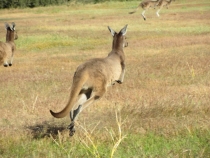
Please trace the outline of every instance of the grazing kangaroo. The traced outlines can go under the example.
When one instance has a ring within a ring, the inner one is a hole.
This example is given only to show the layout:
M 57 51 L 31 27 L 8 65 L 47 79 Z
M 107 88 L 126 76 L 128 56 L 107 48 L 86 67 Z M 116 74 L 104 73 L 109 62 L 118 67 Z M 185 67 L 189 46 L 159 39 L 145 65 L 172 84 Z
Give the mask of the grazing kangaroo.
M 165 5 L 168 10 L 168 6 L 171 4 L 172 0 L 164 0 L 160 0 L 158 4 L 157 3 L 157 7 L 159 7 L 159 8 L 156 13 L 158 17 L 160 16 L 159 13 L 161 9 L 162 9 Z M 173 0 L 174 1 L 176 0 Z
M 76 71 L 73 77 L 73 81 L 71 89 L 69 101 L 68 102 L 64 109 L 57 113 L 50 110 L 50 112 L 54 117 L 58 118 L 62 118 L 66 116 L 70 111 L 70 116 L 71 122 L 68 127 L 70 131 L 70 136 L 73 136 L 75 132 L 74 122 L 80 112 L 89 105 L 95 101 L 101 98 L 107 90 L 107 87 L 115 84 L 116 82 L 121 84 L 123 82 L 125 71 L 125 57 L 123 47 L 129 46 L 126 40 L 125 35 L 127 31 L 127 24 L 118 34 L 112 29 L 108 25 L 108 28 L 111 33 L 113 37 L 112 50 L 107 57 L 103 58 L 95 58 L 88 61 L 78 66 Z
M 133 14 L 134 13 L 141 7 L 143 10 L 142 14 L 141 14 L 144 20 L 146 20 L 146 18 L 144 14 L 145 14 L 146 10 L 147 10 L 151 7 L 155 8 L 159 3 L 160 0 L 143 0 L 134 11 L 128 13 Z
M 6 42 L 1 42 L 0 40 L 0 64 L 3 64 L 6 68 L 9 64 L 9 66 L 12 66 L 13 59 L 14 53 L 16 49 L 16 44 L 15 46 L 14 40 L 18 39 L 17 32 L 15 30 L 15 24 L 16 23 L 12 22 L 11 27 L 9 24 L 5 23 L 5 29 L 7 30 L 6 37 Z

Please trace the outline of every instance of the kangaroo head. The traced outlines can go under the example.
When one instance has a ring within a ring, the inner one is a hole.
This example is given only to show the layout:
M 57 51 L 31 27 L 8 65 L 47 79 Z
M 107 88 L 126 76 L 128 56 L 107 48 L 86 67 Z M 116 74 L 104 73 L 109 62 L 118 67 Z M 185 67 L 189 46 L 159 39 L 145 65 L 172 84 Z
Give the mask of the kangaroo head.
M 5 29 L 7 30 L 7 34 L 6 38 L 8 38 L 5 40 L 9 41 L 12 41 L 18 39 L 17 31 L 15 30 L 15 26 L 16 26 L 14 22 L 12 22 L 10 26 L 8 23 L 5 23 Z
M 128 42 L 126 40 L 126 35 L 125 37 L 127 30 L 127 26 L 129 25 L 125 25 L 120 31 L 121 32 L 117 33 L 112 29 L 108 26 L 108 28 L 110 32 L 113 37 L 113 48 L 117 47 L 118 48 L 122 47 L 120 48 L 126 47 L 128 46 Z

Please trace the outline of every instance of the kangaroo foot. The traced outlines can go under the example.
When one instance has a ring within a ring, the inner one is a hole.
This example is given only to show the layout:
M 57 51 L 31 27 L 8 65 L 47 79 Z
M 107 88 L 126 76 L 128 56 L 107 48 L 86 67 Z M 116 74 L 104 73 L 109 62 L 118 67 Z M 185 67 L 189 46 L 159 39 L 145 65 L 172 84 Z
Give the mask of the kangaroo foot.
M 75 132 L 74 122 L 70 122 L 72 123 L 67 127 L 70 131 L 69 132 L 69 136 L 73 136 Z
M 122 81 L 118 80 L 116 80 L 117 83 L 122 84 Z

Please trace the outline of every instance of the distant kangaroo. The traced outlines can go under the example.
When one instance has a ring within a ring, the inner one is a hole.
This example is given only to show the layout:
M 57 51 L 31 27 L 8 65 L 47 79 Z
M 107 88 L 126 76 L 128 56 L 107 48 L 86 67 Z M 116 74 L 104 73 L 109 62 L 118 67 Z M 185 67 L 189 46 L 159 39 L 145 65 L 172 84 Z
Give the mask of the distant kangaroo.
M 0 40 L 0 64 L 3 64 L 5 67 L 12 66 L 13 59 L 14 53 L 16 49 L 16 46 L 14 40 L 18 39 L 17 32 L 16 34 L 15 28 L 15 24 L 14 21 L 11 25 L 11 27 L 9 24 L 5 23 L 5 29 L 7 30 L 6 37 L 6 42 L 1 42 Z
M 112 47 L 112 51 L 108 55 L 107 57 L 103 58 L 95 58 L 88 61 L 78 66 L 73 78 L 73 81 L 71 89 L 69 101 L 63 110 L 57 113 L 50 110 L 50 112 L 54 117 L 58 118 L 62 118 L 66 116 L 70 112 L 71 123 L 68 127 L 70 131 L 70 136 L 73 136 L 75 132 L 74 122 L 79 113 L 85 108 L 96 100 L 100 99 L 104 94 L 107 90 L 107 87 L 115 84 L 116 82 L 121 84 L 123 82 L 125 71 L 125 57 L 123 47 L 129 46 L 126 40 L 125 35 L 127 31 L 127 24 L 118 34 L 112 29 L 108 25 L 108 28 L 111 33 L 113 37 Z M 75 108 L 75 110 L 72 109 Z
M 171 4 L 172 0 L 164 0 L 160 0 L 158 4 L 157 3 L 157 7 L 159 7 L 159 8 L 156 13 L 158 17 L 160 16 L 159 13 L 161 9 L 162 9 L 165 5 L 168 10 L 168 6 Z M 176 0 L 173 0 L 174 1 Z
M 146 20 L 146 18 L 144 14 L 145 14 L 146 10 L 147 10 L 151 7 L 155 8 L 159 3 L 160 0 L 143 0 L 134 11 L 128 13 L 132 14 L 136 12 L 139 8 L 142 8 L 143 10 L 142 14 L 141 14 L 144 20 Z

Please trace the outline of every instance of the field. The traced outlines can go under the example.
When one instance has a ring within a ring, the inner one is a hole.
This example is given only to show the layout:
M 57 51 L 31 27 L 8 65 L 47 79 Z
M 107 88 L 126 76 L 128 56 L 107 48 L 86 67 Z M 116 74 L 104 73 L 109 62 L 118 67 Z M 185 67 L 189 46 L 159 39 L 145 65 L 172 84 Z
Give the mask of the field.
M 169 157 L 173 158 L 184 157 L 197 157 L 210 158 L 210 152 L 210 14 L 210 0 L 175 0 L 168 9 L 164 8 L 160 12 L 160 18 L 156 17 L 155 10 L 151 9 L 145 13 L 148 19 L 144 21 L 140 14 L 142 10 L 132 15 L 127 13 L 137 8 L 139 1 L 125 2 L 110 2 L 91 4 L 68 3 L 68 5 L 21 9 L 0 10 L 0 40 L 5 42 L 5 35 L 4 22 L 15 22 L 19 38 L 16 42 L 17 48 L 14 59 L 13 66 L 6 68 L 0 65 L 0 157 L 4 158 L 19 157 L 56 157 L 91 158 L 95 157 L 106 158 L 111 157 L 116 158 Z M 49 110 L 59 111 L 65 106 L 68 100 L 73 75 L 78 65 L 91 58 L 104 57 L 111 51 L 112 37 L 107 27 L 108 25 L 117 32 L 127 24 L 128 24 L 127 40 L 129 45 L 124 50 L 126 57 L 126 73 L 123 85 L 116 84 L 108 89 L 104 97 L 90 106 L 81 113 L 76 123 L 76 132 L 73 137 L 69 137 L 69 132 L 66 128 L 70 122 L 69 116 L 60 120 L 52 117 Z

